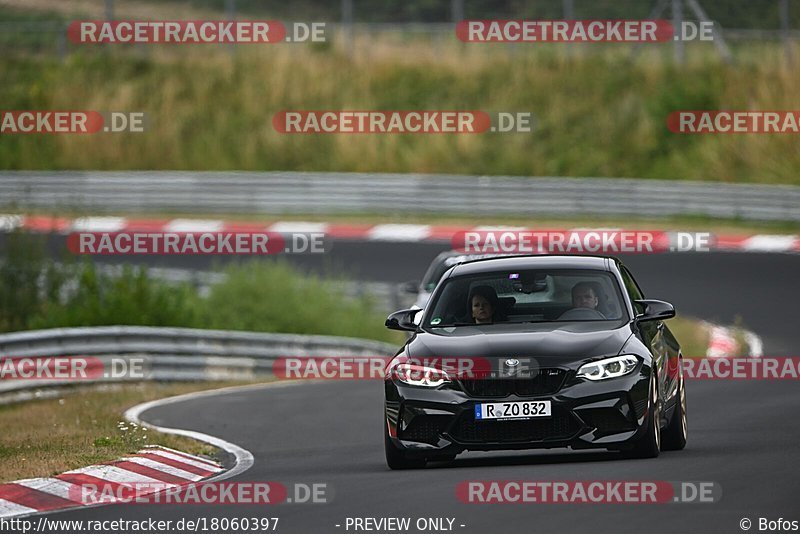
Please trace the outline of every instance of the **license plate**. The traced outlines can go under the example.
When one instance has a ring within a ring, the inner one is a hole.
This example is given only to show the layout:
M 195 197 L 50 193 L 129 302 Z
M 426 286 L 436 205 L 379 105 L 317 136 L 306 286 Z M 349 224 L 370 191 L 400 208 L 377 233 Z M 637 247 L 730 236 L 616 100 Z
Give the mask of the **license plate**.
M 551 401 L 530 401 L 495 403 L 483 403 L 475 405 L 475 420 L 482 420 L 524 419 L 536 417 L 551 417 Z

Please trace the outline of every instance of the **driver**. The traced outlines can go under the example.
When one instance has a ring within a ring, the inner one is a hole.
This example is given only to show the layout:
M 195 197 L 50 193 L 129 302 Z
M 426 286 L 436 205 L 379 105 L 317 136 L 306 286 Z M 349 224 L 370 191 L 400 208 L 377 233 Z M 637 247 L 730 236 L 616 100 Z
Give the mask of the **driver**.
M 586 308 L 596 310 L 599 302 L 598 297 L 593 286 L 590 282 L 578 282 L 572 289 L 572 303 L 574 308 Z
M 486 285 L 481 285 L 473 288 L 470 293 L 468 300 L 472 321 L 477 324 L 489 324 L 499 320 L 504 320 L 498 309 L 499 307 L 499 299 L 493 287 Z

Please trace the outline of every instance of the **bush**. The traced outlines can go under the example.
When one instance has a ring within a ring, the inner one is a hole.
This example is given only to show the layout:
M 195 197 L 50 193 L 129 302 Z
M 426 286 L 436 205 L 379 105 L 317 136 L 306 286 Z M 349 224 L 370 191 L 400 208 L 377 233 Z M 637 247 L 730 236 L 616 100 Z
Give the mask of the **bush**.
M 350 298 L 334 282 L 298 273 L 285 262 L 252 261 L 228 268 L 226 280 L 212 287 L 209 295 L 203 298 L 190 283 L 169 283 L 151 278 L 145 267 L 125 266 L 118 276 L 100 272 L 90 260 L 55 262 L 45 258 L 45 237 L 13 232 L 7 235 L 8 252 L 0 267 L 0 332 L 47 328 L 113 325 L 166 326 L 291 333 L 337 335 L 397 341 L 382 325 L 382 315 L 377 312 L 370 298 Z
M 340 335 L 376 339 L 389 339 L 381 317 L 376 314 L 374 303 L 368 298 L 355 299 L 348 297 L 331 282 L 309 275 L 300 275 L 284 262 L 269 263 L 253 261 L 239 266 L 232 266 L 226 270 L 226 281 L 213 287 L 205 305 L 203 327 L 208 328 L 312 334 Z

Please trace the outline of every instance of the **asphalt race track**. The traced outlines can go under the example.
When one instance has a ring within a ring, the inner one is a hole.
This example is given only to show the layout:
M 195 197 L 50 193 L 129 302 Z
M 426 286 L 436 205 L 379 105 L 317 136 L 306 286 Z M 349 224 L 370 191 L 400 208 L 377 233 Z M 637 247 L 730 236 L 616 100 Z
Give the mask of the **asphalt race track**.
M 800 462 L 800 398 L 798 381 L 707 381 L 688 381 L 689 442 L 685 451 L 665 453 L 653 460 L 622 460 L 616 454 L 562 450 L 462 455 L 452 464 L 433 464 L 423 470 L 392 472 L 384 464 L 381 432 L 382 386 L 379 382 L 329 382 L 240 391 L 151 409 L 142 418 L 155 424 L 197 430 L 225 439 L 253 452 L 256 465 L 232 481 L 278 481 L 287 486 L 294 483 L 326 483 L 333 498 L 326 504 L 283 504 L 272 507 L 230 506 L 120 505 L 51 514 L 52 519 L 172 519 L 206 517 L 280 517 L 279 531 L 290 533 L 345 532 L 346 517 L 455 517 L 455 531 L 468 533 L 680 532 L 739 533 L 741 518 L 753 520 L 752 531 L 757 532 L 759 517 L 799 519 L 797 466 Z M 765 356 L 793 355 L 800 344 L 797 297 L 800 292 L 800 255 L 708 253 L 628 256 L 625 260 L 649 297 L 672 301 L 681 313 L 731 324 L 736 316 L 763 338 Z M 460 503 L 456 497 L 456 484 L 471 480 L 626 480 L 713 481 L 723 488 L 719 503 L 638 505 L 628 504 L 528 504 L 480 505 Z M 335 266 L 365 280 L 402 281 L 420 277 L 428 262 L 445 246 L 417 244 L 337 242 L 328 257 L 298 256 L 291 260 L 312 271 Z M 183 260 L 157 257 L 158 262 Z

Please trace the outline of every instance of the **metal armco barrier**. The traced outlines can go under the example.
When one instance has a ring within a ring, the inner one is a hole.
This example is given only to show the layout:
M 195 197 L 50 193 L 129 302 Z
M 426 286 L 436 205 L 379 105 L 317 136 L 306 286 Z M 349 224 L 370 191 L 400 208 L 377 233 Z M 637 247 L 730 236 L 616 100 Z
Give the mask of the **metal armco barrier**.
M 800 221 L 800 187 L 788 185 L 761 185 L 633 179 L 341 173 L 251 172 L 39 172 L 0 172 L 0 210 L 48 209 L 67 209 L 110 214 L 161 212 L 196 214 L 232 213 L 273 214 L 295 213 L 310 214 L 372 213 L 488 215 L 602 215 L 658 217 L 689 215 L 756 220 Z
M 0 358 L 13 357 L 44 357 L 81 356 L 98 358 L 108 371 L 112 360 L 135 363 L 142 368 L 144 379 L 136 376 L 113 376 L 84 380 L 43 379 L 39 380 L 17 379 L 0 379 L 0 403 L 38 397 L 32 394 L 22 395 L 18 393 L 46 387 L 62 386 L 80 383 L 155 380 L 219 380 L 254 379 L 272 375 L 273 361 L 279 357 L 338 356 L 392 356 L 398 347 L 387 343 L 343 337 L 261 333 L 180 328 L 124 326 L 63 328 L 13 333 L 0 335 Z

